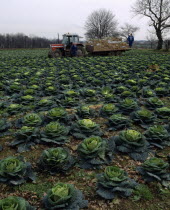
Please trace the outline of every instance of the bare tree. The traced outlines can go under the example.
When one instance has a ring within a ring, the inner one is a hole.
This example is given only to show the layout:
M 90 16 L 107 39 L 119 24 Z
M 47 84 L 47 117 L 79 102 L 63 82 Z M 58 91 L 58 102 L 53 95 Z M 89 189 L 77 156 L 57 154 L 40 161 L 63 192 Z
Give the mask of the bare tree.
M 132 8 L 132 12 L 137 15 L 140 15 L 148 17 L 150 19 L 149 26 L 153 26 L 155 30 L 158 41 L 157 49 L 162 49 L 163 43 L 163 32 L 168 28 L 170 28 L 170 0 L 137 0 L 133 7 Z
M 137 30 L 138 32 L 139 28 L 139 27 L 134 26 L 128 23 L 125 23 L 121 28 L 120 35 L 125 38 L 127 39 L 129 34 L 132 33 L 134 35 Z
M 113 15 L 111 11 L 104 9 L 100 9 L 91 13 L 88 17 L 85 23 L 85 26 L 86 34 L 85 34 L 87 38 L 99 38 L 99 39 L 110 36 L 118 36 L 117 28 L 118 22 L 117 24 L 117 20 L 115 20 L 115 16 Z

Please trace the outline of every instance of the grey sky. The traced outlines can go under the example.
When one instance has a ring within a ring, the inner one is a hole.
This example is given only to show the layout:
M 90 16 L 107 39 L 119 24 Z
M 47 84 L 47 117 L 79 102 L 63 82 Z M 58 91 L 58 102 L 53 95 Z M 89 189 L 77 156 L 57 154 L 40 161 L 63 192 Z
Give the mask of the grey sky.
M 136 33 L 135 39 L 146 39 L 148 26 L 147 25 L 147 19 L 145 18 L 134 17 L 130 11 L 133 4 L 136 0 L 72 0 L 0 0 L 0 5 L 1 10 L 0 15 L 0 34 L 9 33 L 16 33 L 20 32 L 29 35 L 35 35 L 50 38 L 56 38 L 58 32 L 61 35 L 67 32 L 73 33 L 77 33 L 84 37 L 85 30 L 84 29 L 84 25 L 88 15 L 95 10 L 102 8 L 104 8 L 112 11 L 119 23 L 119 26 L 126 22 L 130 23 L 136 26 L 140 27 L 140 31 Z

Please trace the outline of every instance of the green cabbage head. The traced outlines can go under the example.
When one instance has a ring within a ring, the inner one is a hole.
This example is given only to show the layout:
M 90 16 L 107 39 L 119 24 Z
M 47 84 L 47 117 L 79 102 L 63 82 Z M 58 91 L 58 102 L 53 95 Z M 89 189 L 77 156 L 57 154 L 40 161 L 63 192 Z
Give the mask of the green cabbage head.
M 53 188 L 48 191 L 46 196 L 43 199 L 43 203 L 46 209 L 53 210 L 51 209 L 69 210 L 73 209 L 77 210 L 82 208 L 87 207 L 88 203 L 85 199 L 84 201 L 84 197 L 81 192 L 82 191 L 77 190 L 73 185 L 69 184 L 61 183 L 57 183 Z
M 146 138 L 147 136 L 147 140 L 152 141 L 156 143 L 156 142 L 165 143 L 164 141 L 170 141 L 169 135 L 168 131 L 163 127 L 165 126 L 159 125 L 155 125 L 150 127 L 149 128 L 145 133 Z
M 24 100 L 29 101 L 33 101 L 34 99 L 34 97 L 30 95 L 27 95 L 20 97 Z
M 23 157 L 14 157 L 10 156 L 4 159 L 0 160 L 0 182 L 16 185 L 22 184 L 23 183 L 28 179 L 32 180 L 33 182 L 35 179 L 35 175 L 32 171 L 31 166 L 31 164 L 27 162 L 24 162 L 24 161 Z
M 122 131 L 120 134 L 121 139 L 129 142 L 137 142 L 142 139 L 142 134 L 139 132 L 138 131 L 129 129 L 129 130 Z
M 49 99 L 41 99 L 38 103 L 39 106 L 51 105 L 52 103 L 53 102 Z
M 115 115 L 111 115 L 109 119 L 113 121 L 120 121 L 127 120 L 127 118 L 121 114 L 113 114 Z
M 39 163 L 40 167 L 44 172 L 44 168 L 45 169 L 52 174 L 54 174 L 60 172 L 64 172 L 68 170 L 75 162 L 74 158 L 72 157 L 67 149 L 60 147 L 56 147 L 58 148 L 50 148 L 46 150 L 44 150 L 40 158 Z
M 31 113 L 27 114 L 25 117 L 24 115 L 23 121 L 24 125 L 31 126 L 37 126 L 41 124 L 42 120 L 38 114 L 34 113 Z
M 125 171 L 124 171 L 118 167 L 116 166 L 109 166 L 105 168 L 105 170 L 104 174 L 105 178 L 109 181 L 109 180 L 115 182 L 121 182 L 127 179 L 127 175 L 126 175 Z
M 29 203 L 24 199 L 20 197 L 11 196 L 6 198 L 5 198 L 1 200 L 0 201 L 0 209 L 3 210 L 29 210 L 27 209 L 31 210 L 35 210 L 35 208 L 29 205 Z
M 117 109 L 115 105 L 113 104 L 107 104 L 103 105 L 103 106 L 101 111 L 105 113 L 111 114 L 116 111 L 117 111 Z
M 66 110 L 63 108 L 57 107 L 55 108 L 54 108 L 49 111 L 48 110 L 47 116 L 52 119 L 59 119 L 64 118 L 67 114 Z
M 98 150 L 101 146 L 102 144 L 102 140 L 101 138 L 96 136 L 91 136 L 93 137 L 86 138 L 82 143 L 82 145 L 81 143 L 84 153 L 85 153 L 87 154 Z
M 17 110 L 21 108 L 21 105 L 19 104 L 10 104 L 8 107 L 9 112 L 10 111 Z
M 157 97 L 152 97 L 150 98 L 146 101 L 149 101 L 147 102 L 151 104 L 159 107 L 159 106 L 163 106 L 164 105 L 163 101 L 162 101 Z
M 159 171 L 166 170 L 168 168 L 169 164 L 164 161 L 163 160 L 159 158 L 153 157 L 154 158 L 150 158 L 150 159 L 145 161 L 142 166 L 145 170 L 148 169 L 146 170 L 152 172 L 155 171 Z
M 68 154 L 63 148 L 59 147 L 57 148 L 51 148 L 47 150 L 44 151 L 43 158 L 45 162 L 51 164 L 51 165 L 59 163 L 61 163 L 65 162 L 66 158 L 67 160 Z
M 82 119 L 84 120 L 79 120 L 78 123 L 80 127 L 87 129 L 92 129 L 98 126 L 97 125 L 97 124 L 90 119 Z
M 65 92 L 66 95 L 71 96 L 77 96 L 79 94 L 75 91 L 73 90 L 69 90 Z
M 153 114 L 152 113 L 151 111 L 144 109 L 140 109 L 142 110 L 137 111 L 138 116 L 142 117 L 143 118 L 151 118 Z
M 82 106 L 80 108 L 82 112 L 89 113 L 90 109 L 90 107 L 86 105 Z
M 135 101 L 133 99 L 129 98 L 125 98 L 123 101 L 123 105 L 127 107 L 130 107 L 136 105 Z
M 57 122 L 52 122 L 46 125 L 45 129 L 45 133 L 50 136 L 59 136 L 65 133 L 65 127 L 58 122 L 56 121 Z
M 160 107 L 162 108 L 157 108 L 156 111 L 156 115 L 157 113 L 158 117 L 163 118 L 169 118 L 170 114 L 170 108 L 168 107 Z
M 130 98 L 125 98 L 125 99 L 121 101 L 119 105 L 120 107 L 120 109 L 122 112 L 129 113 L 129 111 L 135 110 L 138 106 L 136 101 Z
M 96 94 L 96 90 L 90 89 L 86 89 L 85 92 L 86 95 L 89 96 L 94 96 Z
M 70 197 L 70 189 L 68 184 L 60 183 L 59 182 L 56 186 L 51 189 L 51 197 L 52 201 L 57 202 L 60 200 L 65 199 L 71 198 Z
M 25 169 L 25 164 L 18 159 L 18 158 L 13 157 L 9 157 L 5 159 L 0 162 L 1 175 L 5 176 L 6 173 L 6 175 L 11 173 L 13 174 L 18 173 L 23 170 L 24 167 Z

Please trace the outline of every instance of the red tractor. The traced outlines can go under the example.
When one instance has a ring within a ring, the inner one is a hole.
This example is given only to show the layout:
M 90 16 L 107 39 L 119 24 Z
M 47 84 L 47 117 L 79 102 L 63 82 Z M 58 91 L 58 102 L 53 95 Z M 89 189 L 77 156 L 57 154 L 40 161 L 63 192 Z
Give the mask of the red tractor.
M 71 56 L 71 52 L 70 51 L 72 43 L 77 46 L 77 56 L 84 56 L 85 54 L 85 49 L 83 44 L 79 42 L 79 38 L 81 37 L 76 34 L 70 34 L 68 33 L 63 35 L 63 39 L 61 44 L 50 44 L 50 50 L 48 54 L 48 57 L 51 58 L 56 58 L 64 56 Z

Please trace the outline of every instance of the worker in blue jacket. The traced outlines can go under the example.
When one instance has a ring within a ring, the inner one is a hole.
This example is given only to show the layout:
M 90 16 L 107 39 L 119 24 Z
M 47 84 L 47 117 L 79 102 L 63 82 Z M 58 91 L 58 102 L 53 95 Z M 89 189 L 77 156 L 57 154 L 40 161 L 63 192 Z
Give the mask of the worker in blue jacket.
M 77 54 L 77 46 L 76 45 L 72 43 L 70 50 L 71 57 L 78 55 Z
M 132 47 L 134 40 L 134 36 L 131 34 L 130 33 L 127 40 L 129 44 L 130 49 Z

